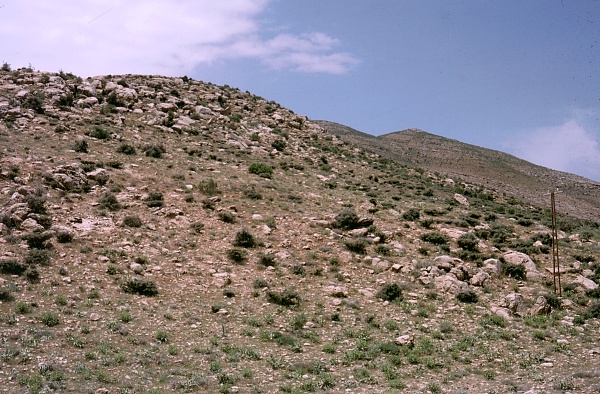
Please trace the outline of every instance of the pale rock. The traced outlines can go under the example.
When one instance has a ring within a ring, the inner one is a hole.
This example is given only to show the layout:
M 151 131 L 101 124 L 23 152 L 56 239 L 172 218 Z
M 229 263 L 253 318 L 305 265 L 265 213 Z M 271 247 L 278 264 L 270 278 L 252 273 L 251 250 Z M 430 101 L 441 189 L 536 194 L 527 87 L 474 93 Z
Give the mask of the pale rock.
M 134 104 L 138 101 L 138 96 L 136 90 L 131 88 L 127 88 L 121 87 L 115 91 L 116 93 L 117 100 L 121 102 L 127 106 L 130 106 Z
M 77 102 L 75 103 L 77 107 L 82 108 L 89 108 L 99 104 L 99 100 L 95 97 L 88 97 L 77 100 Z
M 598 288 L 598 284 L 597 284 L 592 280 L 582 275 L 579 275 L 575 278 L 574 283 L 580 284 L 585 290 L 593 290 L 597 288 Z
M 551 311 L 551 307 L 548 302 L 546 298 L 542 296 L 539 296 L 536 301 L 534 305 L 530 308 L 529 313 L 529 315 L 533 316 L 542 315 L 548 315 Z
M 143 266 L 141 264 L 135 263 L 131 263 L 129 267 L 133 272 L 137 274 L 141 274 L 144 270 Z
M 500 260 L 491 258 L 491 259 L 484 260 L 482 270 L 487 273 L 492 277 L 499 275 L 500 271 Z
M 528 255 L 524 253 L 513 251 L 508 251 L 503 254 L 504 259 L 510 264 L 521 265 L 525 266 L 526 276 L 527 280 L 536 281 L 542 280 L 544 276 L 537 269 L 536 265 Z
M 512 293 L 505 296 L 502 305 L 510 310 L 514 314 L 522 315 L 526 309 L 525 300 L 522 294 L 518 293 Z
M 93 180 L 97 182 L 102 185 L 107 183 L 110 177 L 110 176 L 109 172 L 105 169 L 101 168 L 98 168 L 86 174 L 88 178 Z
M 261 229 L 264 234 L 267 235 L 271 234 L 272 230 L 267 224 L 261 226 Z
M 168 102 L 163 102 L 158 104 L 154 107 L 159 110 L 166 113 L 170 111 L 175 111 L 178 109 L 177 108 L 176 104 Z
M 495 315 L 500 316 L 507 320 L 511 320 L 510 310 L 501 307 L 493 306 L 490 308 L 490 312 Z
M 261 221 L 263 220 L 263 216 L 259 214 L 253 214 L 252 216 L 252 220 L 255 221 Z
M 444 270 L 445 272 L 449 272 L 454 266 L 460 263 L 462 263 L 462 260 L 445 255 L 441 255 L 434 258 L 434 264 L 440 269 Z
M 368 298 L 373 298 L 375 294 L 375 291 L 372 289 L 359 289 L 358 292 L 364 296 Z
M 340 286 L 330 285 L 325 288 L 326 293 L 331 296 L 333 297 L 342 298 L 346 298 L 348 295 L 347 291 L 344 287 Z
M 355 237 L 362 237 L 367 235 L 368 231 L 368 229 L 366 228 L 357 228 L 359 229 L 354 229 L 349 231 L 348 234 Z
M 89 317 L 90 320 L 92 321 L 96 321 L 100 320 L 101 317 L 100 316 L 98 313 L 91 313 Z
M 413 336 L 409 334 L 405 334 L 400 336 L 395 339 L 395 343 L 401 346 L 405 346 L 412 347 L 414 346 L 414 338 Z
M 20 224 L 19 228 L 24 231 L 29 231 L 33 232 L 38 231 L 43 231 L 44 227 L 37 223 L 38 222 L 33 219 L 30 218 L 26 219 Z
M 0 235 L 5 235 L 9 234 L 9 229 L 4 223 L 0 223 Z
M 334 298 L 331 303 L 332 303 L 333 306 L 339 306 L 341 305 L 343 301 L 342 300 L 338 298 Z
M 464 196 L 460 194 L 456 193 L 453 198 L 454 198 L 455 201 L 464 206 L 468 206 L 470 205 L 468 199 Z
M 484 286 L 486 282 L 490 279 L 490 275 L 484 271 L 480 271 L 470 279 L 470 284 L 474 286 Z
M 397 263 L 395 264 L 393 264 L 391 268 L 392 271 L 397 273 L 398 272 L 402 269 L 402 265 Z
M 460 292 L 468 290 L 468 284 L 457 279 L 454 275 L 450 274 L 445 275 L 439 276 L 435 278 L 435 287 L 440 291 L 451 294 L 457 294 Z

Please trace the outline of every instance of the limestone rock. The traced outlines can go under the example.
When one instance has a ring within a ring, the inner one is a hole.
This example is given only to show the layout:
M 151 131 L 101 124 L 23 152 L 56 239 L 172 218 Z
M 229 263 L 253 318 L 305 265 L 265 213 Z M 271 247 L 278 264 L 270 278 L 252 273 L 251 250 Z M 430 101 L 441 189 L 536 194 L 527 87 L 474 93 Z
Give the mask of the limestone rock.
M 574 281 L 574 283 L 576 283 L 580 285 L 586 290 L 593 290 L 597 288 L 599 286 L 594 281 L 582 275 L 578 275 Z
M 490 279 L 490 275 L 486 272 L 484 271 L 480 271 L 470 279 L 470 284 L 474 286 L 484 286 L 486 282 Z
M 522 294 L 518 293 L 512 293 L 505 296 L 503 301 L 502 306 L 508 308 L 511 312 L 515 314 L 522 315 L 526 309 L 525 300 Z
M 435 288 L 443 292 L 455 295 L 463 291 L 468 291 L 468 284 L 457 279 L 454 275 L 450 274 L 445 275 L 439 276 L 435 278 Z
M 460 204 L 464 206 L 469 206 L 470 204 L 467 198 L 464 196 L 460 194 L 456 193 L 454 196 L 454 200 L 458 202 Z
M 534 305 L 531 307 L 529 311 L 529 315 L 533 316 L 542 315 L 546 315 L 550 313 L 551 311 L 551 307 L 548 302 L 546 298 L 542 296 L 539 296 L 536 301 Z
M 538 271 L 536 265 L 528 255 L 524 253 L 513 251 L 509 251 L 504 253 L 503 257 L 508 263 L 518 265 L 522 265 L 525 267 L 526 275 L 527 280 L 538 281 L 543 279 L 543 274 Z
M 400 336 L 395 339 L 395 343 L 401 346 L 413 347 L 414 345 L 414 338 L 413 336 L 409 334 L 405 334 Z

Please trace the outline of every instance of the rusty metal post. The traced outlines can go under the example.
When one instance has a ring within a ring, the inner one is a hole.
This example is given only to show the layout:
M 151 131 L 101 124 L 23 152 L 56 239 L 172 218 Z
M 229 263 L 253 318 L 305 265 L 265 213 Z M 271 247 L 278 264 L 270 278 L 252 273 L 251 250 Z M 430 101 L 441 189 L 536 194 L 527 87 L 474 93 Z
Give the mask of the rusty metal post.
M 555 193 L 561 193 L 557 190 L 558 191 L 549 193 L 551 197 L 552 228 L 552 235 L 553 257 L 553 278 L 554 294 L 559 294 L 557 295 L 562 296 L 561 276 L 560 269 L 559 255 L 558 240 L 558 231 L 557 227 Z

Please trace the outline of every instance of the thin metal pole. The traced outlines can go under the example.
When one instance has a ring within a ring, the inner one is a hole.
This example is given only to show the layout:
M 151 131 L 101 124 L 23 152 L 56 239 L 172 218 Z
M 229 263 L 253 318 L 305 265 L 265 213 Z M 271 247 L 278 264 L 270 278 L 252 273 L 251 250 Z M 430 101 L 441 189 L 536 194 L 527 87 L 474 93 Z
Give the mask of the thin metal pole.
M 552 233 L 553 255 L 553 279 L 554 293 L 562 296 L 561 276 L 560 269 L 559 255 L 558 238 L 558 234 L 556 214 L 556 207 L 555 192 L 550 192 L 551 200 L 552 224 Z M 557 193 L 561 193 L 558 190 Z

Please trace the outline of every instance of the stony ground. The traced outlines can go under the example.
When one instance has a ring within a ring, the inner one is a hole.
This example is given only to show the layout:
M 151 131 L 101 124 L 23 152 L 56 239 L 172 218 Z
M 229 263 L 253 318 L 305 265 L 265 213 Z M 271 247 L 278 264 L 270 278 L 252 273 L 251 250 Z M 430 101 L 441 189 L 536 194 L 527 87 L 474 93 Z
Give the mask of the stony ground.
M 332 136 L 306 118 L 250 93 L 197 81 L 149 76 L 106 76 L 83 80 L 73 75 L 20 69 L 0 72 L 0 367 L 0 393 L 149 393 L 194 392 L 283 393 L 326 392 L 365 393 L 600 393 L 599 334 L 600 229 L 597 222 L 559 216 L 562 296 L 553 294 L 551 218 L 546 210 L 497 191 L 402 165 Z

